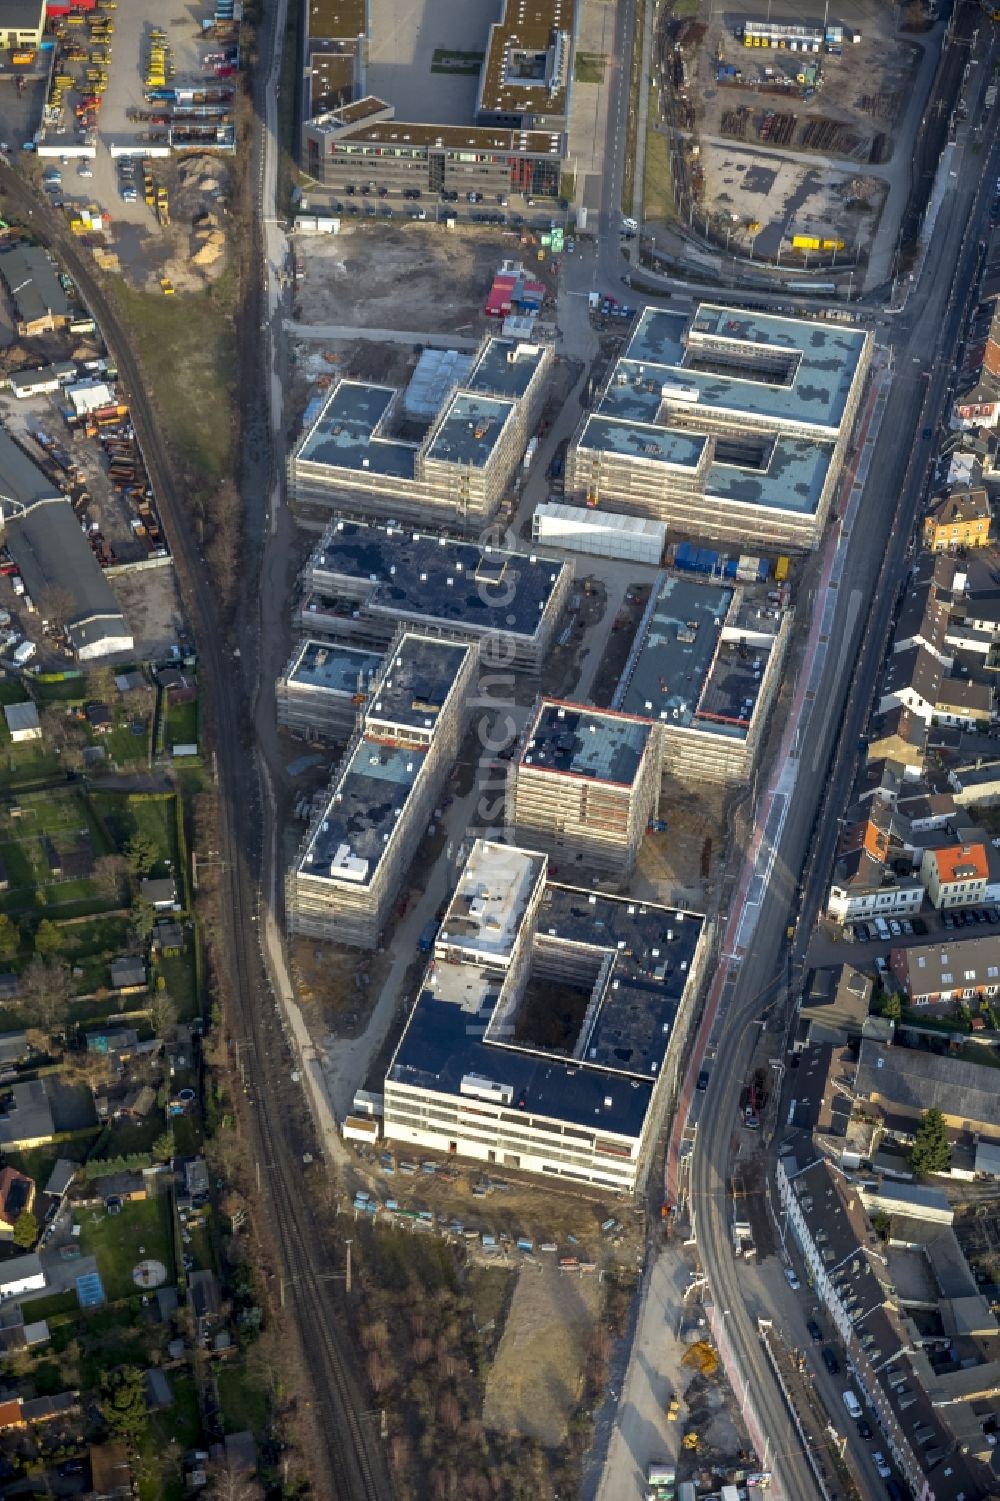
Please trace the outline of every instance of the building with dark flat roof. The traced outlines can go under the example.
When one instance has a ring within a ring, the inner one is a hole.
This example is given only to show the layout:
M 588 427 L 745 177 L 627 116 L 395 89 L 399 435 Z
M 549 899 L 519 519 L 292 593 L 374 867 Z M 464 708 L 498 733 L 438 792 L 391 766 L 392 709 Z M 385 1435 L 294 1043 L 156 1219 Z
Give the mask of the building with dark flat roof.
M 652 307 L 643 311 L 624 356 L 615 364 L 593 411 L 585 414 L 567 452 L 567 490 L 595 506 L 654 519 L 701 537 L 768 546 L 812 548 L 818 545 L 840 474 L 871 355 L 872 337 L 865 330 L 702 302 L 691 316 Z
M 286 882 L 286 911 L 290 931 L 357 947 L 376 947 L 393 902 L 425 829 L 441 788 L 457 757 L 467 713 L 467 703 L 477 676 L 478 647 L 404 629 L 395 640 L 369 696 L 361 728 L 354 734 L 330 786 L 329 800 L 311 824 Z
M 331 523 L 304 571 L 305 592 L 298 623 L 311 634 L 350 637 L 365 644 L 387 643 L 401 623 L 419 630 L 483 643 L 484 655 L 490 655 L 494 638 L 503 647 L 503 664 L 537 671 L 550 647 L 572 585 L 573 565 L 481 543 L 459 541 L 420 529 L 337 519 Z
M 547 882 L 547 858 L 534 851 L 477 840 L 471 850 L 438 932 L 430 965 L 387 1073 L 384 1088 L 384 1132 L 391 1141 L 570 1184 L 591 1185 L 632 1194 L 642 1187 L 682 1049 L 673 1042 L 685 1030 L 701 977 L 704 919 L 694 914 Z
M 373 680 L 383 664 L 384 654 L 329 640 L 308 639 L 297 645 L 276 687 L 277 718 L 279 725 L 308 736 L 337 739 L 349 734 L 358 720 Z
M 792 618 L 778 607 L 751 605 L 740 586 L 703 582 L 683 574 L 660 575 L 647 604 L 611 705 L 614 709 L 656 722 L 661 728 L 663 772 L 679 778 L 731 782 L 745 780 L 752 772 L 756 750 L 777 688 Z
M 519 845 L 546 852 L 568 878 L 573 872 L 607 872 L 623 885 L 633 872 L 643 836 L 657 803 L 660 783 L 660 728 L 645 719 L 543 698 L 523 734 L 508 776 L 506 821 Z
M 345 379 L 337 383 L 289 459 L 289 484 L 296 499 L 341 508 L 349 501 L 377 515 L 451 525 L 475 531 L 494 516 L 522 459 L 528 439 L 540 416 L 554 351 L 548 346 L 486 337 L 461 385 L 449 389 L 434 419 L 421 438 L 410 436 L 402 393 L 393 387 Z

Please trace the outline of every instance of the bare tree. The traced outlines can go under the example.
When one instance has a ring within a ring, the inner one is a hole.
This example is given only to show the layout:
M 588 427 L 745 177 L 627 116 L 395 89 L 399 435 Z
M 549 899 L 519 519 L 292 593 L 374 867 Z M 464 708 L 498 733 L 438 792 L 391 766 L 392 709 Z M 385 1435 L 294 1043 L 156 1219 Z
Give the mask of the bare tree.
M 35 956 L 26 967 L 21 976 L 20 987 L 27 1003 L 32 1024 L 49 1033 L 58 1029 L 65 1021 L 74 992 L 73 980 L 68 966 L 60 962 Z
M 229 1465 L 223 1463 L 212 1468 L 208 1487 L 201 1494 L 213 1501 L 263 1501 L 264 1493 L 263 1487 L 256 1478 Z
M 73 617 L 77 609 L 77 603 L 70 588 L 57 584 L 46 590 L 45 607 L 47 622 L 62 630 Z
M 115 677 L 114 670 L 109 666 L 105 665 L 93 668 L 87 673 L 86 682 L 88 694 L 94 699 L 105 701 L 111 699 L 115 692 Z
M 151 998 L 149 1009 L 151 1023 L 156 1037 L 163 1039 L 176 1028 L 178 1017 L 178 1007 L 166 989 L 155 989 Z
M 130 871 L 129 862 L 122 854 L 113 853 L 100 856 L 95 862 L 94 880 L 102 896 L 110 902 L 120 903 L 128 895 L 128 883 Z

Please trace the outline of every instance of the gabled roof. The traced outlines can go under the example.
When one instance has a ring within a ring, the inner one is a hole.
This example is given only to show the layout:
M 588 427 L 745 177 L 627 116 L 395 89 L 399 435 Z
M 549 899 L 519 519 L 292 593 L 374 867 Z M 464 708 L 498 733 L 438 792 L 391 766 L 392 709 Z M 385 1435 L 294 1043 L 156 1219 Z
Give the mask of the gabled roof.
M 987 880 L 989 873 L 986 849 L 981 843 L 953 845 L 946 848 L 928 851 L 929 857 L 936 863 L 939 880 L 944 883 L 952 883 L 967 880 Z

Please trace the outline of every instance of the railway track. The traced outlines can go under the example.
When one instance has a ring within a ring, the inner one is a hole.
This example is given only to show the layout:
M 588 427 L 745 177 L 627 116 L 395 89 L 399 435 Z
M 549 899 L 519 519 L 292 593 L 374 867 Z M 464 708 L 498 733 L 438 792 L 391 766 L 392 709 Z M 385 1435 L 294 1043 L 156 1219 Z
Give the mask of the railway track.
M 8 209 L 56 252 L 96 320 L 117 366 L 173 556 L 183 603 L 196 638 L 217 759 L 221 832 L 223 949 L 230 991 L 229 1026 L 239 1043 L 253 1106 L 245 1112 L 259 1168 L 262 1196 L 270 1201 L 273 1238 L 314 1394 L 313 1405 L 322 1409 L 316 1435 L 326 1451 L 326 1473 L 311 1477 L 316 1493 L 340 1501 L 389 1501 L 391 1493 L 378 1436 L 364 1418 L 366 1396 L 354 1372 L 354 1350 L 336 1304 L 334 1272 L 323 1249 L 323 1239 L 301 1186 L 302 1150 L 295 1138 L 295 1113 L 279 1087 L 294 1067 L 262 962 L 257 933 L 261 800 L 256 761 L 243 747 L 236 726 L 250 722 L 251 711 L 223 645 L 212 584 L 177 495 L 171 462 L 144 386 L 141 370 L 114 308 L 67 225 L 9 167 L 0 165 L 0 183 Z

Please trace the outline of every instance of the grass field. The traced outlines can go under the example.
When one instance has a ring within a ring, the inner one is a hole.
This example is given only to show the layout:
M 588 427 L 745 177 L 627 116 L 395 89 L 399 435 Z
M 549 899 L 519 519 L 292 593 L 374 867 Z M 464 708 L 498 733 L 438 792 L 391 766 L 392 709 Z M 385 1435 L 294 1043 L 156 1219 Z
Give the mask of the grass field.
M 236 293 L 236 274 L 230 267 L 208 291 L 171 296 L 134 290 L 121 280 L 114 289 L 119 312 L 131 332 L 159 416 L 180 465 L 196 494 L 212 492 L 229 471 L 234 430 L 233 407 L 236 365 L 234 324 Z
M 109 1215 L 102 1208 L 83 1211 L 81 1218 L 82 1230 L 80 1239 L 82 1254 L 95 1256 L 109 1303 L 129 1297 L 138 1292 L 131 1276 L 134 1266 L 144 1258 L 156 1258 L 167 1267 L 168 1283 L 176 1279 L 171 1226 L 171 1204 L 167 1194 L 155 1199 L 124 1204 L 119 1215 Z
M 200 1008 L 195 974 L 193 940 L 189 938 L 187 947 L 178 955 L 158 955 L 156 963 L 156 972 L 164 977 L 167 990 L 177 1006 L 178 1021 L 190 1021 L 200 1014 Z
M 655 128 L 655 110 L 651 107 L 647 119 L 644 166 L 643 197 L 643 218 L 649 220 L 668 221 L 674 218 L 674 203 L 669 144 L 663 133 Z
M 169 748 L 183 744 L 197 744 L 199 727 L 198 704 L 197 700 L 186 703 L 170 703 L 167 710 L 166 731 L 166 743 Z
M 0 809 L 0 855 L 8 887 L 0 896 L 0 910 L 13 914 L 37 909 L 41 916 L 51 909 L 50 916 L 72 915 L 108 906 L 90 875 L 95 861 L 112 848 L 103 830 L 94 819 L 85 796 L 67 788 L 40 795 L 26 795 L 16 806 L 20 811 L 16 818 L 9 808 Z M 50 860 L 61 866 L 54 870 Z
M 227 1434 L 251 1429 L 258 1437 L 264 1432 L 267 1420 L 267 1401 L 265 1395 L 249 1376 L 245 1368 L 241 1366 L 227 1366 L 218 1371 L 218 1386 L 225 1430 Z
M 180 859 L 177 841 L 176 814 L 176 798 L 174 794 L 132 796 L 126 793 L 99 792 L 91 794 L 91 805 L 116 850 L 123 851 L 135 833 L 141 831 L 149 836 L 157 851 L 157 862 L 151 874 L 158 876 L 179 872 Z
M 640 87 L 642 52 L 642 40 L 645 17 L 646 0 L 637 0 L 633 33 L 631 57 L 629 67 L 629 88 L 627 110 L 625 148 L 624 152 L 621 209 L 626 216 L 631 216 L 633 212 L 635 173 L 635 161 L 638 125 L 638 107 Z
M 43 740 L 14 744 L 2 712 L 4 706 L 25 701 L 31 697 L 19 681 L 5 680 L 0 682 L 0 790 L 14 790 L 62 775 L 59 759 Z
M 582 83 L 603 83 L 605 78 L 606 64 L 606 55 L 598 53 L 577 52 L 575 61 L 574 70 L 575 80 Z

